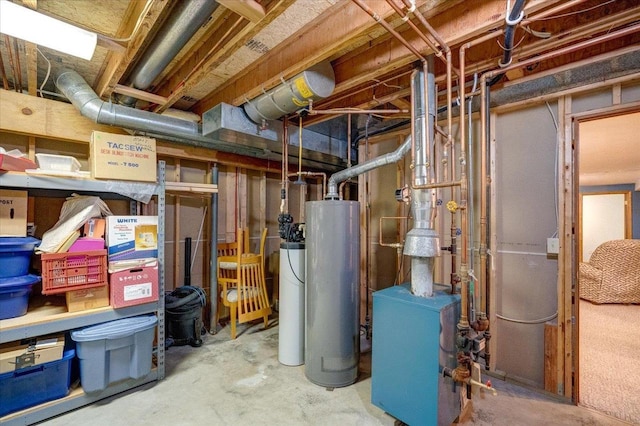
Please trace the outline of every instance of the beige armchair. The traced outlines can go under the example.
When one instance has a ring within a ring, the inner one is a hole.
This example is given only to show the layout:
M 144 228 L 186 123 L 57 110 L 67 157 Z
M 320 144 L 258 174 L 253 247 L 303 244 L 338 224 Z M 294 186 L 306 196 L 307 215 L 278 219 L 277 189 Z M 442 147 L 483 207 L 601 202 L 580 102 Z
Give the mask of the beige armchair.
M 587 262 L 579 263 L 579 286 L 581 298 L 598 304 L 607 303 L 640 303 L 640 240 L 627 239 L 607 241 L 596 248 Z

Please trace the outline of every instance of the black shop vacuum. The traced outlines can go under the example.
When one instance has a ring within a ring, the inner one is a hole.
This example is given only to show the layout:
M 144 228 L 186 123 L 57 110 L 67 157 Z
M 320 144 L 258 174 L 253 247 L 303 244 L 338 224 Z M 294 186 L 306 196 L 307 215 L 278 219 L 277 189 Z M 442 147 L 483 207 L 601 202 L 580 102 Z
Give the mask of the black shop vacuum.
M 167 338 L 165 342 L 165 347 L 187 345 L 194 347 L 199 347 L 203 343 L 201 338 L 203 326 L 201 318 L 202 309 L 206 304 L 206 294 L 202 288 L 188 285 L 177 288 L 171 292 L 165 294 L 165 307 L 167 331 Z

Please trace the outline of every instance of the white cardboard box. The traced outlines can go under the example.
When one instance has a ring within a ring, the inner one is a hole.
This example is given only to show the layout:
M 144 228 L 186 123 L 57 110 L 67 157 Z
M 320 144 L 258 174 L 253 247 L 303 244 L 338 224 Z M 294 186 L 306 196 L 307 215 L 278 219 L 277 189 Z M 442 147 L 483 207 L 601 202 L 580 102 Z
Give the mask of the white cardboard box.
M 25 237 L 27 234 L 27 211 L 28 195 L 27 191 L 5 190 L 0 188 L 0 237 Z
M 111 262 L 130 259 L 151 258 L 157 258 L 158 248 L 157 244 L 158 222 L 157 216 L 106 216 L 106 241 L 108 253 L 108 261 Z
M 156 141 L 152 138 L 116 134 L 94 131 L 91 136 L 90 151 L 91 177 L 101 179 L 109 179 L 156 182 L 157 178 Z

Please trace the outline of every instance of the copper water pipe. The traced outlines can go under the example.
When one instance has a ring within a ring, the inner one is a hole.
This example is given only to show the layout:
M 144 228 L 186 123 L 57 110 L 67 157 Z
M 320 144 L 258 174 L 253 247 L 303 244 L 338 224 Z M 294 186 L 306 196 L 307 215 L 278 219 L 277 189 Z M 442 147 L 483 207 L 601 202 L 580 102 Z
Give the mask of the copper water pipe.
M 402 0 L 405 6 L 409 12 L 414 14 L 425 27 L 434 38 L 436 41 L 445 51 L 449 49 L 448 45 L 446 43 L 435 30 L 420 13 L 415 13 L 415 5 L 412 5 L 409 0 Z M 414 10 L 410 9 L 414 8 Z
M 383 19 L 375 12 L 361 0 L 351 0 L 355 3 L 366 12 L 377 22 L 381 25 L 392 35 L 406 47 L 423 62 L 427 59 L 414 47 L 396 31 Z
M 4 90 L 9 90 L 9 85 L 4 65 L 2 58 L 2 55 L 0 55 L 0 69 L 2 77 L 3 85 Z
M 316 115 L 347 114 L 396 114 L 409 113 L 409 109 L 373 109 L 369 110 L 354 108 L 339 108 L 323 110 L 315 110 L 310 108 L 308 111 L 308 115 Z
M 465 114 L 465 102 L 467 95 L 465 95 L 465 78 L 466 70 L 465 66 L 466 58 L 466 50 L 474 46 L 492 39 L 503 34 L 504 30 L 499 30 L 475 39 L 462 45 L 459 50 L 459 96 L 460 100 L 459 115 L 460 122 L 459 126 L 460 132 L 460 141 L 461 145 L 466 144 Z M 486 196 L 487 184 L 486 140 L 481 145 L 481 181 L 480 208 L 481 212 L 480 223 L 481 234 L 480 237 L 480 279 L 483 280 L 486 276 L 486 255 L 487 237 L 486 232 L 487 216 L 486 212 L 487 204 Z M 573 0 L 539 13 L 535 17 L 530 19 L 530 21 L 548 16 L 560 11 L 585 2 L 587 0 Z M 482 300 L 483 294 L 481 291 L 481 301 L 480 305 L 486 312 L 486 301 Z M 484 99 L 483 91 L 486 91 L 486 87 L 481 84 L 481 98 Z M 486 118 L 486 114 L 481 113 L 481 124 Z M 484 100 L 481 103 L 481 112 L 486 106 Z M 486 139 L 485 134 L 482 130 L 482 138 Z M 486 122 L 484 122 L 484 128 L 486 128 Z
M 640 30 L 640 24 L 629 26 L 620 30 L 564 47 L 548 53 L 521 61 L 499 69 L 490 71 L 483 74 L 480 79 L 481 99 L 481 145 L 482 151 L 481 155 L 483 159 L 486 157 L 486 148 L 488 142 L 486 136 L 487 125 L 486 114 L 486 106 L 487 98 L 486 87 L 487 79 L 493 77 L 496 73 L 500 73 L 527 66 L 534 63 L 545 61 L 554 57 L 570 53 L 574 51 L 583 49 L 591 46 L 636 32 Z M 486 174 L 486 169 L 487 165 L 485 159 L 484 170 L 482 176 L 483 180 L 481 198 L 481 209 L 484 215 L 487 207 L 485 194 L 488 189 L 488 180 Z M 481 244 L 483 236 L 486 245 L 487 234 L 485 230 L 485 235 L 481 235 Z M 485 299 L 485 304 L 489 303 Z M 482 198 L 485 198 L 484 203 Z
M 521 22 L 523 24 L 527 23 L 534 22 L 538 19 L 540 19 L 561 11 L 566 10 L 566 9 L 586 2 L 588 0 L 574 0 L 570 1 L 566 1 L 557 6 L 546 10 L 538 14 L 532 18 L 524 18 Z
M 523 68 L 523 67 L 550 59 L 557 56 L 569 53 L 589 47 L 596 44 L 612 40 L 616 38 L 632 34 L 636 32 L 640 31 L 640 24 L 635 24 L 616 31 L 608 33 L 598 37 L 590 39 L 561 48 L 554 51 L 539 55 L 510 65 L 502 68 L 484 73 L 482 77 L 490 78 L 496 75 L 496 73 L 501 73 L 515 69 Z
M 325 173 L 321 172 L 320 172 L 298 171 L 300 172 L 288 173 L 288 177 L 300 176 L 317 177 L 322 177 L 323 181 L 322 194 L 326 194 L 326 186 L 327 178 Z
M 434 51 L 435 55 L 444 61 L 445 60 L 440 49 L 436 47 L 434 43 L 410 20 L 408 14 L 404 13 L 401 7 L 397 6 L 394 0 L 387 0 L 387 3 L 395 10 L 398 15 L 402 18 L 403 22 L 406 22 L 423 41 L 427 44 L 430 49 Z
M 282 139 L 283 137 L 282 145 L 283 143 L 282 152 L 282 190 L 284 194 L 284 197 L 281 202 L 280 213 L 289 213 L 288 198 L 288 131 L 288 118 L 286 115 L 283 119 L 283 130 Z

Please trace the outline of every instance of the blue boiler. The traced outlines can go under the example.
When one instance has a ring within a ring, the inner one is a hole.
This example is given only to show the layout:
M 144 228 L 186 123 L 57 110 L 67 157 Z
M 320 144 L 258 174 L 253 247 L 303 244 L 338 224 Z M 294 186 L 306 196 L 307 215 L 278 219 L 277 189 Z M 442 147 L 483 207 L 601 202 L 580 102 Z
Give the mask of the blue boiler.
M 454 383 L 450 377 L 443 377 L 442 372 L 443 367 L 456 368 L 456 327 L 460 314 L 460 296 L 447 293 L 438 286 L 434 286 L 434 296 L 429 298 L 416 297 L 411 294 L 409 285 L 405 284 L 378 291 L 373 294 L 372 403 L 399 420 L 412 426 L 427 425 L 449 425 L 459 416 L 461 409 L 460 386 Z

